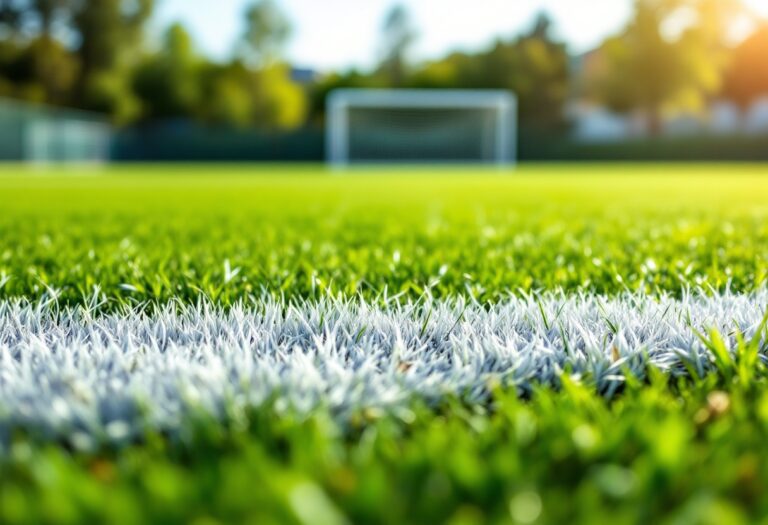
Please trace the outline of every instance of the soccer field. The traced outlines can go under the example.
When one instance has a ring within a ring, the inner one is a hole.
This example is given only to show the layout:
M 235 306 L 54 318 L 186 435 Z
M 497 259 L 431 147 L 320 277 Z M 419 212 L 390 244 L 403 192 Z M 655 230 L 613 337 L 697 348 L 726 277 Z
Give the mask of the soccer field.
M 0 523 L 36 521 L 328 523 L 646 523 L 755 523 L 768 519 L 767 483 L 768 395 L 766 388 L 768 290 L 768 166 L 722 165 L 541 165 L 505 172 L 489 169 L 379 169 L 332 173 L 317 167 L 194 165 L 63 168 L 0 167 Z

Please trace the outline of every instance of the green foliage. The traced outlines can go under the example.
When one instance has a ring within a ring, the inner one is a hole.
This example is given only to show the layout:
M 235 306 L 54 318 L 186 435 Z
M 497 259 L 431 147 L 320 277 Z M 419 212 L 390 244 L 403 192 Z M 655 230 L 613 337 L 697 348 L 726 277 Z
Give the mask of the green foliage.
M 20 62 L 17 66 L 22 77 L 30 84 L 39 82 L 41 89 L 45 94 L 45 100 L 54 103 L 66 102 L 68 94 L 75 84 L 79 70 L 79 63 L 62 44 L 50 38 L 43 37 L 32 42 L 24 50 L 20 58 Z
M 277 64 L 261 70 L 253 79 L 253 91 L 255 95 L 255 101 L 253 115 L 255 127 L 270 130 L 289 130 L 298 128 L 304 123 L 306 115 L 306 100 L 304 90 L 291 80 L 289 67 Z
M 763 69 L 764 28 L 732 52 L 726 42 L 732 23 L 743 10 L 740 0 L 635 0 L 636 11 L 625 31 L 606 40 L 596 52 L 588 54 L 575 80 L 565 43 L 552 38 L 548 16 L 540 14 L 530 30 L 516 37 L 500 39 L 488 49 L 473 53 L 454 53 L 424 64 L 408 64 L 408 52 L 418 34 L 404 6 L 394 5 L 382 22 L 381 66 L 370 72 L 350 71 L 329 75 L 312 87 L 309 94 L 291 79 L 290 68 L 282 62 L 284 47 L 291 33 L 290 22 L 274 0 L 255 0 L 244 10 L 244 33 L 237 36 L 236 59 L 220 63 L 198 56 L 191 60 L 193 44 L 180 26 L 169 29 L 169 45 L 153 51 L 146 44 L 145 31 L 155 0 L 0 0 L 0 95 L 36 102 L 77 107 L 105 112 L 121 125 L 143 120 L 171 118 L 193 119 L 218 126 L 254 127 L 271 132 L 294 129 L 306 123 L 307 113 L 313 126 L 322 123 L 327 93 L 337 87 L 495 88 L 512 90 L 518 95 L 520 119 L 527 133 L 563 134 L 566 127 L 565 103 L 570 95 L 585 96 L 621 112 L 645 113 L 650 131 L 659 131 L 664 112 L 701 111 L 714 94 L 723 94 L 745 106 L 765 90 L 766 75 Z M 69 36 L 61 41 L 62 30 Z
M 719 91 L 725 55 L 724 35 L 728 21 L 737 11 L 734 1 L 714 2 L 710 0 L 635 0 L 635 12 L 631 21 L 623 32 L 606 40 L 593 56 L 588 57 L 587 88 L 597 100 L 620 112 L 640 111 L 647 117 L 649 130 L 654 133 L 660 131 L 661 116 L 665 112 L 684 110 L 700 111 L 707 97 Z M 686 23 L 686 17 L 695 17 L 695 23 Z
M 420 88 L 455 88 L 478 89 L 489 88 L 510 90 L 517 95 L 519 104 L 519 115 L 523 124 L 535 128 L 552 131 L 562 127 L 563 110 L 569 88 L 568 55 L 565 44 L 554 40 L 550 34 L 551 23 L 546 16 L 541 14 L 532 30 L 511 41 L 497 41 L 490 50 L 472 54 L 454 53 L 440 60 L 428 63 L 416 70 L 406 81 L 407 85 Z
M 235 63 L 226 65 L 209 64 L 201 74 L 201 91 L 203 100 L 208 101 L 200 109 L 202 119 L 208 123 L 229 125 L 234 127 L 243 128 L 253 124 L 253 99 L 246 80 L 248 73 L 241 64 Z
M 723 93 L 729 98 L 737 102 L 741 107 L 746 108 L 758 98 L 768 92 L 768 66 L 763 58 L 768 55 L 768 24 L 763 24 L 757 31 L 738 46 L 733 52 L 732 59 L 726 71 L 724 80 Z
M 326 101 L 328 96 L 333 90 L 341 88 L 386 88 L 388 85 L 388 80 L 381 70 L 374 74 L 370 74 L 354 68 L 347 71 L 334 73 L 325 76 L 313 86 L 309 93 L 310 107 L 310 112 L 312 120 L 320 124 L 324 118 L 326 106 Z
M 442 176 L 413 171 L 328 176 L 317 168 L 143 167 L 112 168 L 105 177 L 36 173 L 36 177 L 14 174 L 15 168 L 4 168 L 0 187 L 0 271 L 1 297 L 39 297 L 56 288 L 61 302 L 80 303 L 98 286 L 112 301 L 195 299 L 203 295 L 223 304 L 266 290 L 273 294 L 309 298 L 328 293 L 371 298 L 401 294 L 416 298 L 427 290 L 436 297 L 468 294 L 480 301 L 498 301 L 521 290 L 558 289 L 616 294 L 628 289 L 650 293 L 679 293 L 690 288 L 747 292 L 763 285 L 768 275 L 768 230 L 764 203 L 768 197 L 763 168 L 739 166 L 701 167 L 527 167 L 507 176 L 490 171 L 452 171 Z M 225 282 L 225 261 L 240 271 L 235 279 Z
M 327 94 L 334 89 L 343 87 L 362 88 L 385 88 L 395 86 L 424 89 L 505 89 L 514 92 L 518 98 L 520 119 L 526 128 L 549 132 L 563 131 L 564 108 L 569 88 L 569 58 L 565 44 L 554 39 L 551 34 L 551 21 L 544 15 L 540 15 L 531 30 L 514 39 L 496 41 L 490 49 L 472 53 L 454 52 L 441 59 L 407 67 L 407 51 L 415 35 L 405 12 L 397 8 L 389 14 L 391 28 L 385 32 L 385 62 L 375 71 L 370 73 L 354 70 L 327 76 L 314 87 L 311 96 L 311 113 L 316 117 L 323 115 Z
M 0 3 L 0 29 L 5 37 L 0 50 L 0 94 L 30 101 L 98 110 L 108 113 L 118 122 L 126 122 L 137 115 L 136 100 L 129 88 L 131 71 L 141 45 L 144 25 L 152 11 L 153 0 L 109 0 L 87 1 L 55 0 L 31 0 Z M 69 34 L 66 43 L 57 36 L 64 30 Z
M 79 38 L 80 44 L 76 51 L 80 66 L 80 73 L 72 100 L 77 106 L 110 114 L 120 124 L 136 118 L 139 109 L 136 99 L 130 88 L 132 72 L 142 48 L 144 27 L 153 10 L 154 0 L 91 0 L 72 3 L 70 15 L 72 27 Z
M 182 117 L 193 114 L 202 104 L 199 81 L 199 72 L 202 60 L 194 54 L 192 38 L 181 25 L 177 24 L 170 27 L 165 34 L 164 43 L 160 52 L 150 58 L 137 69 L 133 80 L 134 89 L 142 104 L 144 118 L 155 119 Z
M 18 43 L 9 39 L 0 43 L 0 96 L 35 102 L 69 103 L 69 95 L 75 84 L 79 70 L 79 62 L 60 42 L 47 37 L 41 37 L 30 42 Z
M 245 14 L 246 28 L 242 41 L 242 51 L 243 57 L 247 62 L 260 67 L 271 66 L 280 61 L 284 47 L 291 33 L 291 24 L 274 0 L 258 0 L 247 9 Z
M 305 121 L 306 104 L 304 91 L 290 78 L 290 69 L 279 62 L 280 51 L 289 33 L 288 23 L 273 2 L 267 1 L 256 3 L 246 13 L 247 30 L 244 37 L 243 58 L 220 64 L 196 55 L 192 38 L 178 23 L 168 28 L 161 47 L 153 52 L 144 46 L 144 30 L 154 4 L 153 0 L 91 0 L 80 2 L 64 0 L 37 0 L 32 2 L 0 3 L 0 31 L 11 36 L 0 43 L 0 95 L 44 103 L 80 107 L 110 114 L 116 124 L 128 124 L 140 120 L 173 119 L 197 119 L 208 123 L 241 127 L 251 126 L 271 131 L 297 128 Z M 52 36 L 52 26 L 66 27 L 78 43 L 77 47 L 67 46 Z
M 175 25 L 168 29 L 162 51 L 148 57 L 146 61 L 138 67 L 134 79 L 134 89 L 138 96 L 143 109 L 143 119 L 148 121 L 175 118 L 182 119 L 192 116 L 209 123 L 243 127 L 249 126 L 266 130 L 288 130 L 298 127 L 304 122 L 306 105 L 303 90 L 291 81 L 289 68 L 279 64 L 274 64 L 254 70 L 237 61 L 222 65 L 211 64 L 195 54 L 191 38 L 181 25 Z
M 395 4 L 385 16 L 382 31 L 382 37 L 383 61 L 380 67 L 383 74 L 388 77 L 389 85 L 393 87 L 401 87 L 406 77 L 408 56 L 410 50 L 416 38 L 416 31 L 414 27 L 408 9 L 402 4 Z

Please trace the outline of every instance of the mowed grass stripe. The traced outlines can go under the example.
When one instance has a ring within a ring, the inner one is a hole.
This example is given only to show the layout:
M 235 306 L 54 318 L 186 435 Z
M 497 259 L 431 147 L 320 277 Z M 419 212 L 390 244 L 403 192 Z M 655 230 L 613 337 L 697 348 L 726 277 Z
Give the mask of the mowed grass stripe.
M 173 432 L 196 412 L 226 420 L 253 408 L 272 402 L 277 409 L 308 413 L 324 407 L 343 420 L 364 409 L 398 410 L 416 399 L 431 401 L 454 396 L 470 403 L 485 403 L 494 387 L 513 389 L 523 396 L 537 385 L 558 386 L 563 373 L 579 378 L 607 397 L 620 391 L 627 375 L 643 378 L 650 365 L 672 376 L 703 376 L 711 372 L 730 374 L 740 359 L 765 360 L 765 312 L 768 290 L 748 294 L 687 294 L 681 298 L 626 295 L 611 298 L 588 294 L 548 294 L 515 298 L 487 307 L 460 298 L 375 306 L 363 300 L 284 302 L 267 299 L 241 303 L 226 309 L 207 303 L 135 307 L 112 313 L 23 301 L 0 302 L 0 431 L 7 438 L 14 429 L 42 431 L 45 436 L 75 437 L 82 443 L 93 439 L 124 440 L 149 428 Z

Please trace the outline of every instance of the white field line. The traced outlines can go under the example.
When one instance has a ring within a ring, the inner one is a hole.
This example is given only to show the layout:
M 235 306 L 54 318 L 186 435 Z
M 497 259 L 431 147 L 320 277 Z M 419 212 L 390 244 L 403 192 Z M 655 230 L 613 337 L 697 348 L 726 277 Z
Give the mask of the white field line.
M 524 391 L 535 383 L 554 384 L 564 369 L 588 378 L 608 395 L 623 383 L 623 369 L 642 376 L 648 361 L 671 374 L 686 374 L 685 359 L 702 373 L 712 368 L 711 357 L 693 331 L 713 327 L 728 335 L 738 326 L 748 338 L 754 335 L 768 305 L 768 290 L 747 295 L 689 296 L 679 299 L 638 296 L 611 298 L 589 295 L 546 294 L 539 299 L 517 298 L 486 308 L 459 299 L 383 307 L 361 302 L 322 301 L 290 305 L 266 299 L 223 310 L 209 304 L 187 305 L 178 303 L 111 314 L 23 302 L 0 302 L 0 442 L 15 428 L 89 439 L 121 440 L 148 426 L 172 432 L 179 429 L 187 415 L 201 409 L 217 417 L 232 417 L 267 401 L 305 413 L 322 404 L 341 417 L 361 408 L 398 409 L 416 395 L 430 400 L 453 393 L 472 403 L 485 400 L 491 382 Z

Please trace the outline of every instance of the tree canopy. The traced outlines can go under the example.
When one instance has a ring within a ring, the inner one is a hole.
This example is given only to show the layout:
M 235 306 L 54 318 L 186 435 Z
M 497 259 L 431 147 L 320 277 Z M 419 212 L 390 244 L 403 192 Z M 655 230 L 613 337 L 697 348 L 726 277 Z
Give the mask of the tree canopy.
M 734 50 L 731 63 L 726 70 L 724 78 L 723 94 L 745 109 L 759 97 L 768 95 L 768 24 L 763 24 L 757 31 L 745 40 Z
M 246 29 L 241 42 L 241 53 L 245 61 L 258 66 L 270 66 L 282 60 L 283 49 L 291 33 L 290 23 L 274 0 L 261 0 L 248 7 L 245 14 Z
M 719 91 L 726 54 L 725 40 L 729 18 L 737 13 L 737 3 L 729 0 L 635 0 L 633 17 L 625 29 L 619 34 L 607 39 L 596 53 L 589 89 L 595 98 L 612 109 L 621 112 L 639 111 L 646 116 L 650 131 L 655 132 L 659 130 L 662 114 L 667 111 L 684 110 L 695 111 L 701 109 L 708 98 Z
M 180 24 L 170 26 L 157 43 L 147 34 L 147 25 L 154 10 L 155 0 L 0 0 L 0 96 L 105 112 L 118 124 L 170 119 L 191 119 L 215 125 L 282 130 L 322 121 L 327 92 L 339 87 L 484 88 L 506 89 L 517 93 L 522 126 L 549 132 L 566 129 L 564 108 L 571 97 L 586 97 L 617 112 L 644 114 L 650 130 L 657 130 L 666 111 L 701 111 L 713 96 L 726 96 L 745 106 L 768 91 L 768 30 L 765 25 L 733 50 L 727 38 L 734 19 L 744 12 L 741 0 L 634 0 L 634 13 L 624 30 L 606 39 L 600 47 L 577 62 L 556 35 L 550 19 L 542 13 L 522 33 L 499 38 L 486 49 L 473 52 L 455 52 L 417 63 L 410 52 L 419 32 L 405 4 L 394 4 L 381 22 L 381 56 L 372 70 L 355 69 L 324 74 L 308 85 L 297 85 L 284 55 L 292 25 L 276 0 L 255 0 L 243 11 L 243 31 L 233 43 L 233 54 L 226 60 L 213 60 L 199 52 L 192 36 Z
M 394 87 L 399 87 L 405 82 L 408 56 L 410 49 L 416 38 L 416 31 L 407 8 L 400 3 L 391 8 L 385 17 L 382 29 L 382 45 L 383 59 L 380 67 L 388 75 L 389 84 Z

